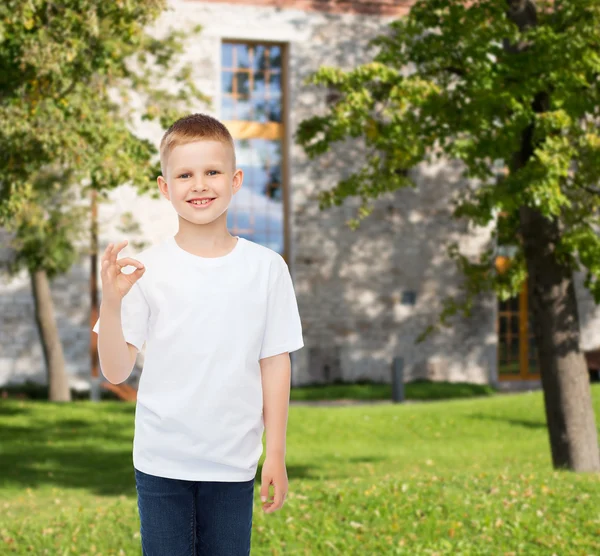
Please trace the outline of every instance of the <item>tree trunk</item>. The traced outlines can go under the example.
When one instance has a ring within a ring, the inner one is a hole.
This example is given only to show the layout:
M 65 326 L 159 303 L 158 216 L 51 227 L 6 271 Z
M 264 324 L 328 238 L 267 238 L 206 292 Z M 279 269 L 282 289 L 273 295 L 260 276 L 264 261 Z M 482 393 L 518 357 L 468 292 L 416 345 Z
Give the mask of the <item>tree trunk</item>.
M 49 401 L 71 401 L 71 397 L 67 373 L 66 374 L 63 352 L 54 313 L 54 308 L 48 279 L 45 270 L 38 270 L 30 273 L 30 277 L 35 306 L 35 317 L 42 346 L 47 370 L 49 391 Z
M 545 410 L 554 467 L 570 469 L 576 471 L 600 471 L 600 456 L 586 360 L 580 349 L 580 327 L 576 294 L 571 270 L 560 265 L 555 258 L 555 247 L 560 236 L 559 223 L 549 221 L 537 211 L 529 207 L 522 207 L 519 212 L 530 286 L 530 297 L 533 310 L 535 336 L 545 403 Z
M 529 281 L 529 295 L 534 317 L 534 326 L 553 464 L 555 468 L 566 468 L 578 471 L 600 471 L 600 455 L 586 361 L 580 349 L 580 324 L 572 271 L 558 262 L 555 256 L 555 249 L 561 236 L 560 221 L 549 221 L 538 211 L 530 207 L 521 207 L 519 217 Z M 537 8 L 535 0 L 507 0 L 507 16 L 521 31 L 537 26 Z M 522 133 L 520 150 L 515 153 L 511 166 L 511 173 L 525 166 L 534 152 L 533 136 L 534 126 L 533 121 Z M 540 91 L 535 97 L 532 107 L 537 114 L 549 110 L 550 98 L 548 91 Z M 527 43 L 511 44 L 504 40 L 504 49 L 516 55 L 530 47 Z

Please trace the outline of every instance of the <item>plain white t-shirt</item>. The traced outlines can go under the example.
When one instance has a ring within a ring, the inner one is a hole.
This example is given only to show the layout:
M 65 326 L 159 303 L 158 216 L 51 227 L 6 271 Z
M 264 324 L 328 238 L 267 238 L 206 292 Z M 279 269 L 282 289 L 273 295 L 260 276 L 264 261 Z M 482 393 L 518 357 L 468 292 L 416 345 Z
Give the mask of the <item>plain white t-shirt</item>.
M 238 240 L 233 250 L 223 257 L 205 258 L 186 252 L 172 236 L 132 257 L 145 264 L 146 271 L 123 299 L 121 316 L 124 339 L 141 350 L 146 341 L 146 353 L 138 388 L 133 446 L 133 463 L 135 468 L 151 475 L 187 480 L 228 481 L 247 481 L 255 477 L 259 459 L 263 452 L 262 439 L 264 428 L 260 359 L 300 349 L 304 346 L 299 312 L 289 268 L 281 255 L 266 247 L 235 235 Z M 93 330 L 98 333 L 99 319 Z

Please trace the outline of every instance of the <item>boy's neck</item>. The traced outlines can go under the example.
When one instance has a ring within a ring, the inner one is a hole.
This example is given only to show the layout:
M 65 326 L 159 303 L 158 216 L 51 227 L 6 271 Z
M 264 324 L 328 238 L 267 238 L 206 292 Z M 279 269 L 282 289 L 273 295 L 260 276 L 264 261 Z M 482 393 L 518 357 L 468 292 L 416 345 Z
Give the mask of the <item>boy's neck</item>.
M 234 249 L 237 243 L 238 239 L 228 232 L 226 236 L 217 238 L 215 237 L 195 237 L 185 236 L 179 232 L 174 237 L 179 247 L 197 256 L 208 258 L 219 257 L 226 255 Z

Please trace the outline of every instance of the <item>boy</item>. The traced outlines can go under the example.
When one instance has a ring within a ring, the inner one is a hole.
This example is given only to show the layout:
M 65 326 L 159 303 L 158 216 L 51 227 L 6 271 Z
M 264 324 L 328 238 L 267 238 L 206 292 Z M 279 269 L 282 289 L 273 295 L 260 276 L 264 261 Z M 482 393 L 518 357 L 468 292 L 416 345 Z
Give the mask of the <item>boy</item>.
M 275 498 L 262 506 L 268 514 L 282 507 L 288 486 L 285 459 L 285 440 L 290 384 L 290 353 L 303 347 L 301 323 L 291 277 L 285 260 L 275 251 L 227 232 L 227 210 L 232 198 L 241 188 L 244 173 L 236 167 L 233 139 L 223 124 L 208 115 L 194 114 L 176 121 L 163 136 L 160 147 L 161 173 L 157 180 L 159 189 L 178 214 L 179 225 L 177 234 L 137 254 L 137 259 L 116 257 L 127 241 L 108 246 L 101 260 L 102 302 L 96 326 L 100 363 L 103 374 L 111 383 L 121 383 L 131 374 L 138 352 L 147 340 L 147 349 L 137 396 L 133 455 L 143 555 L 155 556 L 196 554 L 237 556 L 250 553 L 255 472 L 262 452 L 262 433 L 266 429 L 266 457 L 262 470 L 261 500 L 265 501 L 272 483 Z M 138 267 L 130 275 L 120 272 L 124 266 Z

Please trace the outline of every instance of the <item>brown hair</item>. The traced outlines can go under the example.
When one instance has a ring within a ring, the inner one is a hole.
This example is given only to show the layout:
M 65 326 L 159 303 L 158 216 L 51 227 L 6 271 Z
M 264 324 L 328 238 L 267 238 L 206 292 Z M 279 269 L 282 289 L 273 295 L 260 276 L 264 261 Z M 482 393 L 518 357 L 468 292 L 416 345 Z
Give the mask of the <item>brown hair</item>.
M 166 171 L 168 155 L 177 146 L 182 145 L 201 140 L 214 140 L 228 143 L 231 147 L 233 155 L 233 167 L 235 170 L 236 164 L 236 158 L 233 138 L 225 126 L 215 118 L 205 114 L 196 113 L 181 118 L 172 124 L 163 136 L 160 145 L 160 158 L 161 170 L 163 177 L 166 177 Z

